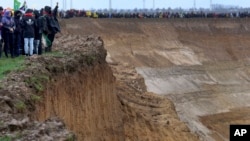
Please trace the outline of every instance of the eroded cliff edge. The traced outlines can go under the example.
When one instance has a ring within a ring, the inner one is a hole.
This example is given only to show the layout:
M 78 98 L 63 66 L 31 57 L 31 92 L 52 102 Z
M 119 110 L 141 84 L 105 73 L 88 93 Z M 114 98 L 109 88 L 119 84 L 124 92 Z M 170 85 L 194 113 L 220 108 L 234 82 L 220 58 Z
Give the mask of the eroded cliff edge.
M 166 98 L 150 93 L 146 92 L 146 88 L 142 77 L 136 73 L 135 69 L 131 66 L 122 64 L 108 64 L 105 60 L 107 51 L 104 48 L 104 44 L 101 38 L 97 36 L 80 36 L 65 34 L 57 38 L 58 41 L 56 45 L 57 52 L 53 54 L 46 54 L 42 56 L 34 56 L 30 58 L 26 58 L 25 68 L 9 74 L 7 78 L 1 81 L 0 100 L 1 107 L 0 126 L 0 137 L 9 137 L 14 140 L 78 140 L 82 141 L 95 140 L 126 140 L 130 141 L 147 140 L 198 140 L 197 136 L 191 133 L 185 124 L 181 122 L 177 116 L 173 104 Z

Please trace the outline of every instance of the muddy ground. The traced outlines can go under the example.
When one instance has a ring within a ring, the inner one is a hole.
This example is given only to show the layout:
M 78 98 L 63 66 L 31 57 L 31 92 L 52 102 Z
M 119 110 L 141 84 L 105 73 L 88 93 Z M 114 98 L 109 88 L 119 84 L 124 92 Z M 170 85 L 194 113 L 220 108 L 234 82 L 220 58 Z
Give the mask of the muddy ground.
M 0 123 L 0 137 L 6 136 L 21 140 L 72 140 L 89 141 L 110 140 L 143 141 L 149 140 L 156 141 L 185 141 L 205 140 L 210 141 L 214 140 L 223 141 L 229 139 L 229 124 L 249 124 L 249 87 L 249 62 L 250 24 L 248 19 L 106 19 L 74 18 L 72 19 L 61 19 L 62 32 L 57 34 L 53 48 L 59 53 L 51 55 L 34 56 L 26 59 L 27 69 L 12 73 L 6 79 L 1 82 L 0 99 L 1 108 Z

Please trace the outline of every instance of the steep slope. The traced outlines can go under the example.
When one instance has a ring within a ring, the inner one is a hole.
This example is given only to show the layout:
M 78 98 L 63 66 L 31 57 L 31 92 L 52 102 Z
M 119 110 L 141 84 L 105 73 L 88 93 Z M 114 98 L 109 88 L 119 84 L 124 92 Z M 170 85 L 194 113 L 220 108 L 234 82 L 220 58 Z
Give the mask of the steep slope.
M 186 123 L 191 131 L 195 132 L 204 140 L 228 140 L 229 124 L 245 124 L 250 122 L 247 113 L 249 105 L 249 68 L 249 41 L 250 37 L 249 30 L 250 26 L 249 19 L 90 19 L 78 18 L 64 21 L 69 33 L 84 35 L 85 34 L 98 34 L 103 38 L 108 54 L 107 60 L 111 64 L 117 64 L 118 70 L 124 70 L 129 66 L 136 67 L 136 71 L 144 77 L 147 91 L 156 93 L 168 98 L 174 103 L 177 113 L 181 120 Z M 224 122 L 215 120 L 224 118 Z
M 52 49 L 59 51 L 52 54 L 48 54 L 26 58 L 25 68 L 9 74 L 7 78 L 1 81 L 0 92 L 0 139 L 27 140 L 75 140 L 75 134 L 78 140 L 109 140 L 144 141 L 148 140 L 171 141 L 185 140 L 189 141 L 204 140 L 211 141 L 215 140 L 222 141 L 229 139 L 229 124 L 249 124 L 250 77 L 249 53 L 250 28 L 249 19 L 104 19 L 75 18 L 71 19 L 60 19 L 62 27 L 62 33 L 58 34 Z
M 74 74 L 60 76 L 45 94 L 45 103 L 39 106 L 38 105 L 37 118 L 43 120 L 51 116 L 56 115 L 62 118 L 66 124 L 72 131 L 76 132 L 79 140 L 132 140 L 130 141 L 139 140 L 198 140 L 197 136 L 191 134 L 187 126 L 179 120 L 172 104 L 168 99 L 151 93 L 147 93 L 144 80 L 135 70 L 134 67 L 124 64 L 111 63 L 112 72 L 116 79 L 115 82 L 113 79 L 109 80 L 112 76 L 109 69 L 102 68 L 100 69 L 90 69 L 89 73 L 85 68 Z M 77 35 L 68 34 L 69 30 L 66 28 L 56 41 L 55 44 L 55 48 L 59 50 L 71 50 L 74 48 L 68 48 L 71 46 L 75 47 L 85 45 L 85 41 L 81 39 L 81 37 Z M 70 101 L 66 102 L 68 98 Z M 82 80 L 77 79 L 82 78 Z M 68 111 L 73 111 L 69 113 Z

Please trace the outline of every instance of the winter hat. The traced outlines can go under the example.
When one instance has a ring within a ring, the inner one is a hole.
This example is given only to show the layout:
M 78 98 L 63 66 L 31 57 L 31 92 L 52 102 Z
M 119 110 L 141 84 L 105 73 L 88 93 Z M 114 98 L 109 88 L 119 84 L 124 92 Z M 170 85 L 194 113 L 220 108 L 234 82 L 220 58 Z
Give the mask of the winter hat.
M 32 9 L 28 9 L 24 12 L 27 13 L 32 13 L 34 11 Z
M 20 10 L 16 10 L 14 13 L 14 17 L 18 17 L 22 15 L 22 12 Z
M 5 18 L 6 17 L 10 17 L 10 15 L 8 15 L 12 12 L 8 10 L 7 9 L 4 13 Z
M 51 7 L 49 6 L 45 6 L 44 9 L 44 11 L 50 14 L 51 14 Z
M 3 7 L 1 5 L 0 7 L 0 11 L 3 11 Z
M 37 18 L 41 15 L 40 14 L 38 10 L 34 10 L 33 12 L 35 16 L 35 18 Z

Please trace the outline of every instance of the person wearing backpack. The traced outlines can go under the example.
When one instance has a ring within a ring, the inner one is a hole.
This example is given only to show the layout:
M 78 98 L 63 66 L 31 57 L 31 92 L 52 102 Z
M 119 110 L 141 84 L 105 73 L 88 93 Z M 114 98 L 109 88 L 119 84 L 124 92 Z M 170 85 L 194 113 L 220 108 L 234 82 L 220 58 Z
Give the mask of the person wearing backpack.
M 56 6 L 53 10 L 52 12 L 51 7 L 47 6 L 44 7 L 44 16 L 46 20 L 47 26 L 47 30 L 46 30 L 42 33 L 46 34 L 48 39 L 49 39 L 50 43 L 50 44 L 46 49 L 45 47 L 45 52 L 51 52 L 52 50 L 52 46 L 54 39 L 56 33 L 60 32 L 60 28 L 57 18 L 58 6 L 58 2 Z

